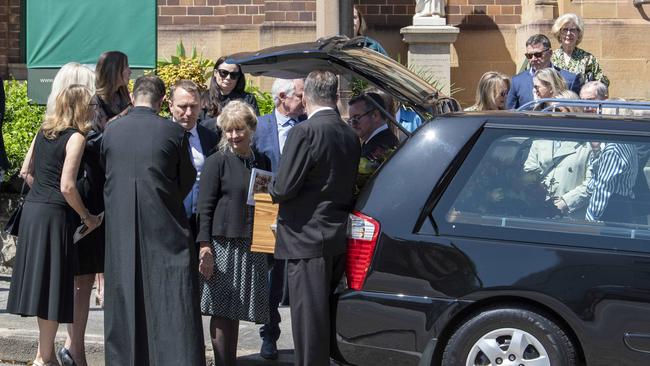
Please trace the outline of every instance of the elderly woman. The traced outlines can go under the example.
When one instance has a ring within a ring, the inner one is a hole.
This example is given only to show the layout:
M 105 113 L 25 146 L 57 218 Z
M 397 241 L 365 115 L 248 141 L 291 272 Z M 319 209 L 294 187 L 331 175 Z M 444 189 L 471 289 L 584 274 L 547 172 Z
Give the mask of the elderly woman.
M 588 52 L 578 47 L 582 39 L 584 31 L 584 22 L 580 17 L 572 13 L 567 13 L 557 18 L 552 28 L 552 32 L 559 42 L 561 46 L 553 52 L 551 61 L 554 66 L 564 69 L 581 76 L 583 82 L 598 80 L 609 87 L 609 80 L 604 74 L 595 56 Z
M 477 86 L 475 103 L 474 105 L 464 110 L 467 111 L 477 111 L 498 110 L 502 110 L 506 109 L 505 105 L 506 97 L 510 88 L 511 81 L 505 74 L 494 71 L 488 71 L 482 75 Z
M 264 324 L 269 322 L 269 311 L 266 254 L 250 252 L 254 207 L 247 204 L 247 192 L 252 168 L 258 168 L 270 171 L 270 160 L 251 148 L 251 138 L 256 128 L 257 120 L 254 110 L 248 103 L 235 100 L 225 106 L 217 120 L 222 136 L 218 151 L 206 159 L 201 176 L 198 201 L 199 229 L 197 240 L 202 248 L 212 248 L 214 261 L 212 277 L 202 280 L 201 312 L 210 316 L 210 333 L 216 365 L 235 365 L 239 324 L 240 320 Z
M 73 323 L 74 279 L 74 264 L 73 235 L 78 218 L 91 230 L 100 225 L 100 219 L 89 212 L 76 188 L 76 180 L 85 144 L 85 135 L 89 130 L 91 90 L 81 85 L 73 85 L 66 88 L 57 96 L 53 113 L 46 116 L 41 128 L 35 137 L 27 154 L 21 170 L 21 175 L 31 187 L 25 199 L 19 232 L 16 258 L 7 305 L 7 312 L 24 316 L 36 316 L 39 329 L 39 346 L 33 364 L 39 366 L 58 365 L 54 350 L 54 341 L 59 323 Z

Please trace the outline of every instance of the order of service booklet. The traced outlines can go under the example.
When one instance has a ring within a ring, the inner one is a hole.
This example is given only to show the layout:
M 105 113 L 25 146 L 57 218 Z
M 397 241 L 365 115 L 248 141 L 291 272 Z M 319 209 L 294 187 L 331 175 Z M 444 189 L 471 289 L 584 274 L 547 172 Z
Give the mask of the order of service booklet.
M 87 235 L 94 230 L 88 230 L 88 228 L 85 224 L 81 224 L 76 230 L 73 236 L 73 243 L 76 243 L 81 239 Z M 99 224 L 95 229 L 101 225 L 103 221 L 104 216 L 104 212 L 101 212 L 101 213 L 97 215 L 99 219 Z
M 247 204 L 255 206 L 254 195 L 258 193 L 268 193 L 273 184 L 274 180 L 275 174 L 269 171 L 264 170 L 256 168 L 253 168 L 251 172 L 251 176 L 248 189 L 248 193 Z

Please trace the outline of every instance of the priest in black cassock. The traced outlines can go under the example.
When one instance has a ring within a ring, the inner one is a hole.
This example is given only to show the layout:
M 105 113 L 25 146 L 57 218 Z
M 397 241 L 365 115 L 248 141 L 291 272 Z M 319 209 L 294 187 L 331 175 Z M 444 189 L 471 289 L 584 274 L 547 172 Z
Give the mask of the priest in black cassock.
M 166 90 L 164 83 L 155 76 L 146 76 L 136 79 L 133 95 L 134 107 L 129 114 L 108 124 L 103 136 L 102 157 L 106 167 L 105 202 L 106 242 L 105 273 L 105 359 L 107 365 L 160 365 L 206 365 L 200 309 L 198 280 L 199 257 L 190 237 L 189 225 L 182 201 L 192 187 L 196 174 L 188 150 L 189 142 L 182 127 L 171 121 L 157 116 Z M 213 269 L 207 264 L 201 264 L 201 273 L 209 277 Z M 202 253 L 205 263 L 213 263 L 209 253 Z

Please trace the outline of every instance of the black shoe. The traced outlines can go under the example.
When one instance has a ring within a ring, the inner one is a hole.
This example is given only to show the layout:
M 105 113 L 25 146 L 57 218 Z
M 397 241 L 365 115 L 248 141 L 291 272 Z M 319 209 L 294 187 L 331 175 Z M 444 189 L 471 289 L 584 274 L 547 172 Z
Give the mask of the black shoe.
M 276 360 L 278 357 L 278 352 L 276 344 L 276 342 L 268 340 L 263 340 L 263 342 L 260 351 L 260 356 L 265 359 L 268 360 Z
M 70 353 L 69 354 L 69 350 L 64 347 L 61 347 L 57 353 L 62 365 L 65 366 L 76 366 L 76 364 L 73 359 Z

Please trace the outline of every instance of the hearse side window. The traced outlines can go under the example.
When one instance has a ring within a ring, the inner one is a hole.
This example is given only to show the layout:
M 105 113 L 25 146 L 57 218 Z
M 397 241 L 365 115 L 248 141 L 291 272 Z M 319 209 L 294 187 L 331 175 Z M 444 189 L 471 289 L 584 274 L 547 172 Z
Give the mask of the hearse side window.
M 482 136 L 441 200 L 436 212 L 444 216 L 444 224 L 451 233 L 484 233 L 493 230 L 511 230 L 520 232 L 541 231 L 555 233 L 607 236 L 637 240 L 650 240 L 650 162 L 650 141 L 637 137 L 630 137 L 560 133 L 556 132 L 524 132 L 515 136 L 492 132 Z

